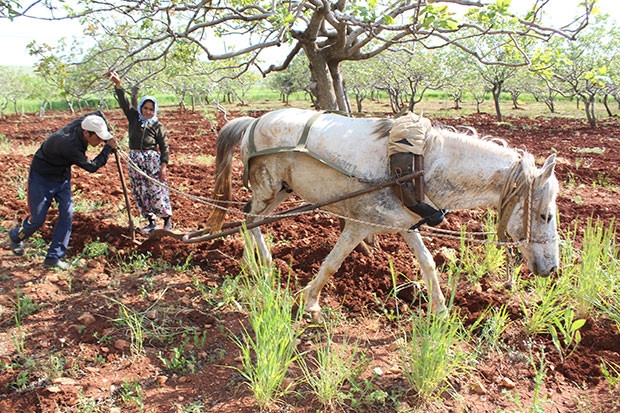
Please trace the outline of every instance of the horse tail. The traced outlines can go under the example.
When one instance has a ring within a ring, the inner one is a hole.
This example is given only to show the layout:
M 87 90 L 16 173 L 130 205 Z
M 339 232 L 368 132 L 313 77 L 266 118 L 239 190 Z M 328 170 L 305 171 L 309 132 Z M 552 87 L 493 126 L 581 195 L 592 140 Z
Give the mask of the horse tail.
M 241 117 L 233 120 L 227 123 L 221 130 L 216 141 L 216 154 L 215 183 L 212 197 L 216 206 L 207 221 L 207 225 L 212 233 L 220 231 L 226 214 L 227 202 L 231 197 L 232 185 L 231 181 L 233 153 L 234 148 L 239 145 L 244 133 L 247 128 L 255 118 L 249 117 Z

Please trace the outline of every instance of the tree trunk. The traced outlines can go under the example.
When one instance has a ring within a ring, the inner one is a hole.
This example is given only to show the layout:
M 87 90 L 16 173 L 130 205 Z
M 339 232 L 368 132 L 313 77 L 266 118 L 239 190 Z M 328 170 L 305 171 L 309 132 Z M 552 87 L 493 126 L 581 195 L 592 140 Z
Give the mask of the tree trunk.
M 511 96 L 513 104 L 513 109 L 517 110 L 519 109 L 518 104 L 518 97 L 520 96 L 520 92 L 511 92 Z
M 590 96 L 586 98 L 584 98 L 584 104 L 586 115 L 588 122 L 591 127 L 596 127 L 595 107 L 594 102 L 594 96 Z
M 347 113 L 351 113 L 350 104 L 346 94 L 346 90 L 344 86 L 344 80 L 342 76 L 341 65 L 341 61 L 335 62 L 327 62 L 327 66 L 330 74 L 336 101 L 336 109 Z
M 500 95 L 502 90 L 502 82 L 498 82 L 493 85 L 492 92 L 497 119 L 500 123 L 502 121 L 502 117 L 499 99 L 500 99 Z
M 555 113 L 554 101 L 550 99 L 544 99 L 543 97 L 543 101 L 550 111 L 550 113 Z
M 607 113 L 610 118 L 611 116 L 612 118 L 613 114 L 608 105 L 608 94 L 605 94 L 604 96 L 603 103 Z
M 316 99 L 317 110 L 338 110 L 338 101 L 336 96 L 336 92 L 334 88 L 333 79 L 327 63 L 321 54 L 310 48 L 304 46 L 304 51 L 305 51 L 310 63 L 310 67 L 312 83 L 310 88 Z
M 39 119 L 42 120 L 44 119 L 46 107 L 47 107 L 47 100 L 46 102 L 45 100 L 41 102 L 39 106 Z
M 355 96 L 356 100 L 356 105 L 358 113 L 361 113 L 362 111 L 362 103 L 364 99 L 360 94 L 356 94 Z

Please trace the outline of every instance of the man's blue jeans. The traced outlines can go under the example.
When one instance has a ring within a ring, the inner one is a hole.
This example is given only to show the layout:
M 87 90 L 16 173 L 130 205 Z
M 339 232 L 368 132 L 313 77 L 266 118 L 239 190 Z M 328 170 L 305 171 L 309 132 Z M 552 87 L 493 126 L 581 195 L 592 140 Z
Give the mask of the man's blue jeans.
M 21 225 L 11 230 L 10 235 L 14 241 L 21 241 L 27 239 L 43 225 L 48 211 L 54 199 L 58 204 L 58 220 L 54 229 L 52 240 L 46 256 L 47 260 L 54 262 L 63 257 L 66 253 L 71 235 L 73 214 L 73 203 L 70 179 L 59 182 L 50 181 L 34 171 L 30 171 L 28 182 L 28 196 L 29 216 L 23 221 Z

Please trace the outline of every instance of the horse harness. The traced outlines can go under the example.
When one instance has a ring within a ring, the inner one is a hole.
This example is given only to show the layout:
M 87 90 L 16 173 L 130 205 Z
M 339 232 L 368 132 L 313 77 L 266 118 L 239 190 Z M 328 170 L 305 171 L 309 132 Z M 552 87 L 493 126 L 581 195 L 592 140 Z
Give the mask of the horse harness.
M 430 120 L 407 111 L 406 114 L 395 119 L 389 134 L 388 149 L 389 166 L 391 175 L 397 179 L 414 171 L 424 171 L 424 159 L 423 155 L 427 131 L 432 127 Z M 393 187 L 396 195 L 403 205 L 423 219 L 410 229 L 415 230 L 424 224 L 435 226 L 441 223 L 448 211 L 438 210 L 425 202 L 424 193 L 424 182 L 423 174 L 413 180 L 405 181 Z
M 442 222 L 448 211 L 438 210 L 424 202 L 424 182 L 423 178 L 424 162 L 422 153 L 425 134 L 430 125 L 429 120 L 414 114 L 410 113 L 395 120 L 390 133 L 390 140 L 388 145 L 389 169 L 396 183 L 392 187 L 395 194 L 404 206 L 423 218 L 409 229 L 414 230 L 425 224 L 435 226 Z M 307 140 L 312 124 L 325 112 L 321 111 L 313 115 L 305 124 L 299 141 L 295 146 L 284 146 L 265 149 L 258 151 L 254 141 L 254 132 L 260 118 L 253 121 L 250 127 L 248 139 L 249 154 L 247 164 L 243 173 L 243 185 L 248 188 L 248 166 L 251 159 L 256 156 L 288 152 L 297 152 L 306 154 L 349 177 L 354 177 L 350 172 L 307 148 Z M 418 171 L 423 173 L 416 174 L 414 179 L 402 181 L 401 177 L 413 174 Z M 413 141 L 419 142 L 412 145 L 412 140 L 403 135 L 410 134 L 414 131 Z
M 500 204 L 498 212 L 498 220 L 497 235 L 500 242 L 508 242 L 507 228 L 508 222 L 515 208 L 517 203 L 522 196 L 525 196 L 525 202 L 523 208 L 524 211 L 522 224 L 524 233 L 522 241 L 528 243 L 532 242 L 531 235 L 532 197 L 533 186 L 531 178 L 527 177 L 524 172 L 524 161 L 522 157 L 518 161 L 513 164 L 510 170 L 508 178 L 505 183 L 501 193 Z
M 304 153 L 310 156 L 324 164 L 340 172 L 349 177 L 354 177 L 352 174 L 334 163 L 324 159 L 319 155 L 312 151 L 308 150 L 307 145 L 307 139 L 312 125 L 324 112 L 317 112 L 306 122 L 299 141 L 296 146 L 285 146 L 268 148 L 258 151 L 257 152 L 254 140 L 254 132 L 260 118 L 253 121 L 250 127 L 248 142 L 249 151 L 248 160 L 248 166 L 250 160 L 254 157 L 262 155 L 273 154 L 287 152 L 295 152 Z M 246 188 L 249 188 L 248 183 L 248 168 L 246 167 L 243 174 L 243 183 Z

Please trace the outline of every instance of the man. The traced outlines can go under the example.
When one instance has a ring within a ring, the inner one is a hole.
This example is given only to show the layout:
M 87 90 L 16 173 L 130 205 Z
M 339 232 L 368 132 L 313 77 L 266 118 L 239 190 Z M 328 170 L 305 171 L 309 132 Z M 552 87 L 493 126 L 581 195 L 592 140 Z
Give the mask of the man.
M 45 268 L 69 269 L 70 265 L 60 259 L 66 254 L 72 229 L 73 209 L 73 201 L 71 189 L 71 166 L 76 165 L 90 172 L 94 172 L 106 164 L 110 154 L 117 146 L 117 141 L 109 132 L 104 115 L 100 110 L 74 120 L 49 136 L 35 153 L 31 163 L 28 181 L 28 202 L 29 214 L 20 225 L 11 230 L 9 234 L 11 249 L 14 254 L 20 256 L 24 254 L 23 241 L 27 239 L 43 225 L 53 199 L 58 203 L 58 218 L 44 263 Z M 104 147 L 93 160 L 87 159 L 86 152 L 88 145 L 97 146 L 104 142 Z

